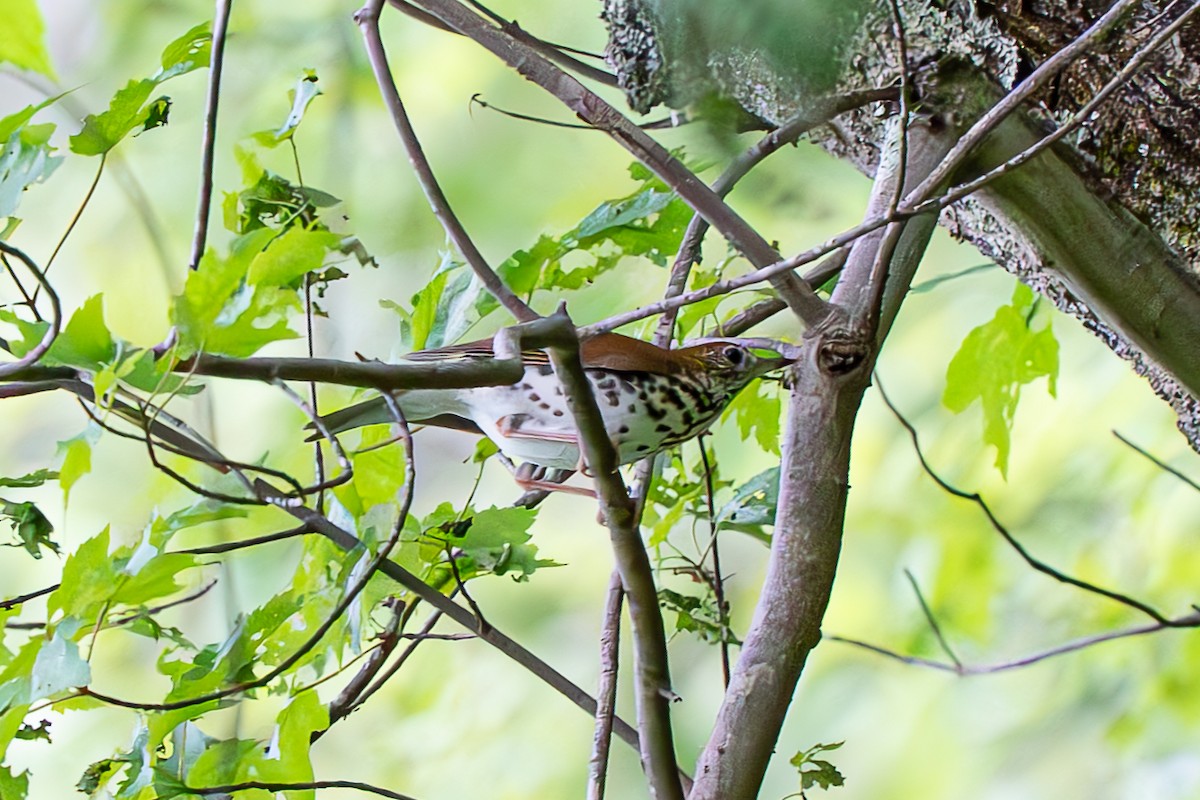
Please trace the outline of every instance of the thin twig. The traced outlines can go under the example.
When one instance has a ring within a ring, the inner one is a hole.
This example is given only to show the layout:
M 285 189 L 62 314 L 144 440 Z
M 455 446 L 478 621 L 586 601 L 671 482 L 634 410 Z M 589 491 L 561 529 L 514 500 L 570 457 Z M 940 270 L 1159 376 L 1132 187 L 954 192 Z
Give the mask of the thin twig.
M 1046 650 L 1015 659 L 991 664 L 977 665 L 946 663 L 921 657 L 902 654 L 884 647 L 852 638 L 835 635 L 825 635 L 823 639 L 852 645 L 903 663 L 949 672 L 962 676 L 995 674 L 1029 666 L 1058 656 L 1080 651 L 1101 643 L 1139 636 L 1171 629 L 1187 629 L 1200 627 L 1200 614 L 1195 613 L 1169 620 L 1169 624 L 1152 623 L 1080 638 Z
M 958 669 L 962 670 L 962 663 L 951 647 L 925 598 L 915 577 L 910 570 L 905 569 L 904 573 L 919 603 L 926 620 L 935 636 L 942 650 Z
M 531 122 L 545 126 L 592 132 L 598 132 L 595 127 L 588 124 L 565 122 L 508 110 L 490 103 L 482 99 L 480 94 L 476 93 L 470 97 L 470 103 L 495 112 L 503 116 L 518 120 Z M 644 123 L 639 123 L 638 127 L 645 130 L 680 127 L 671 117 L 667 117 Z
M 592 752 L 589 764 L 589 780 L 586 800 L 603 800 L 605 792 L 618 678 L 620 624 L 624 593 L 619 573 L 614 571 L 610 577 L 607 593 L 600 638 L 600 669 L 597 693 L 597 710 Z
M 49 594 L 60 588 L 61 584 L 55 584 L 44 588 L 6 600 L 0 600 L 0 610 L 6 610 L 42 596 Z
M 17 361 L 0 364 L 0 379 L 16 375 L 24 369 L 36 363 L 47 352 L 58 336 L 62 322 L 62 310 L 60 300 L 58 295 L 46 278 L 45 274 L 30 257 L 21 250 L 6 242 L 0 240 L 0 252 L 18 259 L 33 274 L 41 288 L 45 288 L 50 301 L 52 314 L 50 322 L 41 340 Z
M 706 507 L 710 532 L 709 544 L 712 560 L 712 574 L 711 585 L 717 606 L 720 635 L 720 646 L 723 686 L 727 690 L 729 686 L 731 670 L 729 649 L 730 627 L 728 616 L 728 606 L 725 596 L 719 551 L 718 527 L 716 522 L 715 495 L 712 469 L 704 442 L 703 435 L 698 438 L 701 454 L 701 462 L 704 473 L 706 496 Z
M 36 306 L 34 297 L 29 294 L 26 290 L 23 283 L 9 261 L 6 253 L 0 252 L 0 263 L 4 264 L 5 270 L 23 298 L 23 304 L 28 307 L 34 318 L 38 322 L 42 321 L 42 317 Z M 4 348 L 6 351 L 10 349 L 6 342 Z M 35 287 L 35 292 L 40 286 Z
M 220 83 L 223 69 L 224 53 L 232 0 L 215 0 L 215 6 L 210 61 L 210 66 L 201 154 L 201 170 L 198 208 L 189 263 L 190 270 L 198 269 L 206 244 L 213 188 L 213 175 L 218 108 L 220 95 Z
M 468 592 L 457 565 L 457 560 L 452 553 L 447 552 L 447 562 L 456 585 L 457 591 L 461 593 L 476 618 L 476 630 L 485 631 L 491 628 L 480 607 Z
M 291 529 L 241 540 L 175 551 L 173 553 L 192 555 L 208 555 L 226 553 L 274 542 L 285 540 L 313 532 L 307 525 L 301 525 Z
M 936 484 L 949 494 L 975 504 L 983 513 L 991 526 L 1021 558 L 1031 568 L 1060 582 L 1109 599 L 1140 612 L 1166 628 L 1178 625 L 1151 606 L 1128 595 L 1103 588 L 1061 572 L 1031 555 L 1028 551 L 995 516 L 990 507 L 979 493 L 964 491 L 954 486 L 941 477 L 928 462 L 921 448 L 917 431 L 890 400 L 876 374 L 874 382 L 884 403 L 909 434 L 914 450 L 923 469 Z
M 1200 484 L 1177 469 L 1167 464 L 1146 450 L 1134 443 L 1118 432 L 1114 430 L 1112 432 L 1115 437 L 1123 443 L 1150 461 L 1161 469 L 1177 478 L 1195 490 L 1200 491 Z
M 43 272 L 47 273 L 90 202 L 98 185 L 106 163 L 107 153 L 103 153 L 100 157 L 96 172 L 80 204 L 74 213 L 68 225 L 59 239 L 46 262 Z M 40 286 L 35 288 L 32 300 L 36 302 L 40 288 Z
M 290 782 L 250 781 L 214 786 L 183 786 L 187 794 L 204 796 L 217 795 L 225 797 L 237 792 L 259 789 L 274 793 L 320 789 L 342 788 L 351 789 L 395 800 L 416 800 L 411 796 L 362 782 L 346 780 L 326 780 L 328 781 Z

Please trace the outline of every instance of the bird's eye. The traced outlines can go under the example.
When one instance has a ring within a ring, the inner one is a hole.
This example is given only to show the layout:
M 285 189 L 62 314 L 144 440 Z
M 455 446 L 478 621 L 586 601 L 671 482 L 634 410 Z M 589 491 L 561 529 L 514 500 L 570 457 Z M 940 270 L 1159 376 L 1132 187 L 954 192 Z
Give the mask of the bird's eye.
M 741 348 L 734 346 L 730 346 L 725 349 L 724 354 L 728 361 L 735 366 L 739 365 L 744 361 L 745 354 Z

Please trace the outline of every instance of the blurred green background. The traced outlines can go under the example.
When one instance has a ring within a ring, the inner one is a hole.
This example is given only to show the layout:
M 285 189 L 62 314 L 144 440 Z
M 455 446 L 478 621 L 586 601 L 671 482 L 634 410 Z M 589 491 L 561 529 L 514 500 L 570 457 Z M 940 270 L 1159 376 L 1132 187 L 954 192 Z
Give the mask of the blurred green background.
M 847 778 L 831 799 L 1188 798 L 1200 796 L 1200 634 L 1180 630 L 1116 642 L 1002 675 L 963 678 L 897 663 L 836 642 L 823 642 L 809 662 L 761 797 L 776 800 L 800 788 L 788 757 L 819 742 L 846 741 L 831 757 Z M 1199 595 L 1198 494 L 1116 441 L 1114 428 L 1193 476 L 1200 470 L 1165 405 L 1103 346 L 1066 317 L 1052 320 L 1062 347 L 1057 399 L 1040 382 L 1026 388 L 1016 420 L 1008 481 L 1001 478 L 981 440 L 978 408 L 956 417 L 940 405 L 946 367 L 964 336 L 1010 299 L 1014 279 L 994 268 L 912 295 L 882 356 L 878 375 L 921 434 L 928 457 L 948 480 L 983 493 L 1002 520 L 1036 555 L 1065 570 L 1181 614 Z M 277 127 L 289 109 L 287 93 L 304 68 L 316 69 L 322 90 L 296 139 L 306 182 L 342 198 L 346 223 L 381 263 L 331 287 L 317 331 L 318 355 L 388 357 L 400 352 L 397 317 L 379 298 L 405 302 L 424 285 L 447 245 L 413 178 L 367 67 L 349 3 L 242 0 L 235 4 L 221 105 L 216 182 L 219 192 L 241 186 L 232 145 L 253 131 Z M 928 657 L 941 657 L 903 571 L 911 569 L 961 658 L 974 665 L 1004 661 L 1086 635 L 1144 622 L 1120 607 L 1055 583 L 1022 565 L 975 508 L 942 492 L 921 473 L 906 434 L 871 389 L 855 437 L 845 547 L 825 631 Z M 476 642 L 429 642 L 384 693 L 314 746 L 317 777 L 365 780 L 426 800 L 578 798 L 584 791 L 592 721 L 492 649 Z M 471 95 L 519 112 L 568 121 L 570 115 L 479 47 L 391 12 L 383 26 L 398 85 L 450 201 L 494 264 L 544 233 L 567 231 L 600 202 L 631 192 L 627 155 L 601 134 L 536 125 L 468 106 Z M 174 101 L 170 125 L 122 143 L 51 273 L 68 309 L 104 291 L 108 324 L 120 335 L 144 346 L 165 338 L 169 296 L 182 285 L 195 208 L 205 71 L 165 86 Z M 610 564 L 606 537 L 588 500 L 561 495 L 544 503 L 534 532 L 542 556 L 566 562 L 520 586 L 499 578 L 472 584 L 487 617 L 585 687 L 596 686 L 598 628 Z M 212 13 L 208 3 L 188 1 L 45 0 L 42 4 L 60 85 L 75 92 L 38 119 L 57 121 L 64 136 L 129 79 L 153 72 L 162 46 Z M 804 249 L 859 221 L 870 182 L 810 145 L 777 154 L 733 192 L 731 202 L 786 253 Z M 51 513 L 67 550 L 111 523 L 115 540 L 136 540 L 152 509 L 181 508 L 191 498 L 148 466 L 139 445 L 107 438 L 96 449 L 93 472 L 75 487 L 66 510 L 57 487 L 24 493 Z M 238 459 L 270 458 L 305 475 L 300 414 L 278 392 L 257 386 L 217 382 L 205 399 L 175 406 Z M 8 761 L 34 773 L 31 798 L 68 798 L 85 766 L 124 745 L 134 714 L 114 710 L 49 716 L 55 743 L 17 742 Z M 223 639 L 238 614 L 282 588 L 295 565 L 296 546 L 282 543 L 239 555 L 208 571 L 221 582 L 203 601 L 169 613 L 197 642 Z M 68 397 L 34 396 L 0 405 L 4 474 L 16 475 L 52 460 L 57 441 L 80 433 L 87 421 Z M 717 650 L 680 633 L 672 642 L 677 740 L 685 766 L 703 745 L 722 692 Z M 47 184 L 27 192 L 14 242 L 44 261 L 87 189 L 97 162 L 72 156 Z M 428 430 L 418 436 L 418 512 L 445 500 L 464 502 L 474 479 L 471 437 Z M 510 1 L 495 9 L 550 40 L 599 52 L 605 39 L 597 2 Z M 569 299 L 575 320 L 586 323 L 660 295 L 666 272 L 647 265 L 615 272 Z M 127 696 L 153 697 L 155 651 L 107 649 L 102 635 L 93 660 L 98 689 Z M 736 631 L 745 632 L 767 553 L 761 543 L 731 532 L 722 538 Z M 281 698 L 267 698 L 201 721 L 212 735 L 269 736 Z M 52 582 L 60 564 L 0 550 L 0 594 L 11 596 Z M 772 463 L 727 425 L 714 438 L 723 476 L 744 480 Z M 664 143 L 717 166 L 729 155 L 728 140 L 692 126 L 659 134 Z M 957 272 L 985 260 L 938 233 L 917 281 Z M 635 756 L 618 743 L 608 793 L 613 799 L 646 795 Z M 48 90 L 0 74 L 0 115 L 12 113 Z M 243 537 L 280 523 L 266 513 L 192 535 L 194 541 Z M 476 505 L 511 503 L 518 492 L 499 466 L 488 469 Z M 271 168 L 292 176 L 291 155 L 281 147 Z M 783 319 L 763 327 L 773 335 L 798 336 Z M 129 196 L 135 183 L 146 202 L 140 212 Z M 217 217 L 210 242 L 228 241 Z M 632 719 L 632 698 L 623 691 L 620 709 Z M 301 341 L 270 352 L 301 355 Z

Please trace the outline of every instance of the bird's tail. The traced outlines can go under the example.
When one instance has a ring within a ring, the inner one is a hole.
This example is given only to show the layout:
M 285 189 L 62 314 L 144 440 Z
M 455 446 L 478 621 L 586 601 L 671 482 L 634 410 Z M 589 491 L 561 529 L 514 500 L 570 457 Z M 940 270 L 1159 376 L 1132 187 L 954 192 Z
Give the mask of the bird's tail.
M 396 393 L 395 397 L 407 422 L 478 432 L 478 428 L 470 419 L 467 408 L 448 390 L 418 389 Z M 331 433 L 336 434 L 366 425 L 394 423 L 396 419 L 383 397 L 374 397 L 351 406 L 322 416 L 322 421 Z M 321 438 L 320 433 L 315 433 L 306 440 L 311 441 Z M 311 430 L 316 427 L 311 423 L 305 428 Z

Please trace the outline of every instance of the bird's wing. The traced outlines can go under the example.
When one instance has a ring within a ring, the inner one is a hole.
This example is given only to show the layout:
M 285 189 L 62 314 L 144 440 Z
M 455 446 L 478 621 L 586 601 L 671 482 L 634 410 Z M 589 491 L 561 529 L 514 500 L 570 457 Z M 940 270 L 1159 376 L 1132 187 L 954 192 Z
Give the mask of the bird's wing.
M 661 374 L 672 374 L 680 371 L 681 365 L 673 353 L 650 343 L 615 333 L 603 333 L 581 342 L 581 352 L 582 362 L 585 367 L 631 372 L 649 372 Z M 444 361 L 477 358 L 494 358 L 492 340 L 486 339 L 446 347 L 419 351 L 404 356 L 405 360 L 416 361 Z M 544 350 L 527 350 L 522 353 L 523 362 L 528 365 L 550 364 L 549 357 Z

